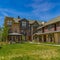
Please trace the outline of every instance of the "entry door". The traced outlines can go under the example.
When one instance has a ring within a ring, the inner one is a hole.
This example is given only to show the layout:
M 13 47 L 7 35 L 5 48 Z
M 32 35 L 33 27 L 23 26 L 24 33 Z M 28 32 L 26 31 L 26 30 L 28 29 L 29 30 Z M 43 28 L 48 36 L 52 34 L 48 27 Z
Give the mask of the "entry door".
M 28 40 L 31 40 L 31 36 L 28 36 Z

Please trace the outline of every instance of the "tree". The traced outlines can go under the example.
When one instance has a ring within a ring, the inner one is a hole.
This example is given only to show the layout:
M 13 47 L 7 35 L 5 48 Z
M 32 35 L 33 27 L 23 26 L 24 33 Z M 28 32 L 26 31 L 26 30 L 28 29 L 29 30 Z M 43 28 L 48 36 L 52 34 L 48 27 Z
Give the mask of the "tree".
M 6 26 L 3 27 L 2 36 L 2 40 L 5 41 L 7 40 L 8 32 L 9 28 Z
M 2 41 L 2 27 L 0 27 L 0 41 Z

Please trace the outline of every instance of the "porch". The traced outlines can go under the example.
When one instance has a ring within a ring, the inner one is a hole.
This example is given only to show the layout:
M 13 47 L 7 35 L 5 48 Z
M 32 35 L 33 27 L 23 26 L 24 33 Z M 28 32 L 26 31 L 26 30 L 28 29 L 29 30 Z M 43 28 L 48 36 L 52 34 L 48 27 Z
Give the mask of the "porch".
M 39 42 L 47 42 L 56 43 L 60 43 L 60 31 L 57 31 L 55 32 L 43 33 L 38 33 L 34 34 L 34 40 L 38 41 Z
M 8 35 L 8 39 L 7 37 L 8 42 L 14 43 L 17 42 L 18 43 L 22 41 L 22 34 L 16 33 L 11 33 Z

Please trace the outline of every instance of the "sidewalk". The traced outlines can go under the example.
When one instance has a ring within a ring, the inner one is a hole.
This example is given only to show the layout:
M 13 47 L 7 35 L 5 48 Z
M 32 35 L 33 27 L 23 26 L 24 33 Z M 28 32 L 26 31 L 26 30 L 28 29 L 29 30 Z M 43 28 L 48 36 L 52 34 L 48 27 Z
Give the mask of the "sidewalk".
M 60 46 L 60 44 L 52 44 L 40 43 L 30 42 L 28 43 L 35 44 L 45 45 L 54 46 Z

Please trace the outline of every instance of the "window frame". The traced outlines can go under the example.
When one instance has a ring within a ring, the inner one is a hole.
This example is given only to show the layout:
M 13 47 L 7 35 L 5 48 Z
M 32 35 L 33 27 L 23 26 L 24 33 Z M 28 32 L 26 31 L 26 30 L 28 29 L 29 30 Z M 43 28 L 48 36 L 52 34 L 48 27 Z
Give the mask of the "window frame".
M 12 21 L 10 20 L 8 20 L 7 23 L 7 25 L 11 26 L 12 25 Z
M 22 21 L 22 27 L 26 28 L 26 23 L 27 25 L 26 21 Z

